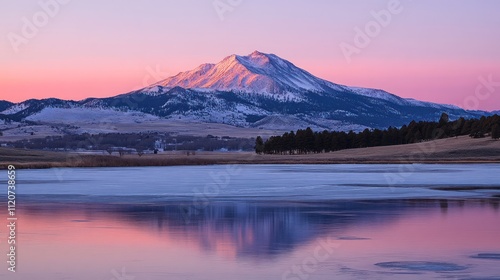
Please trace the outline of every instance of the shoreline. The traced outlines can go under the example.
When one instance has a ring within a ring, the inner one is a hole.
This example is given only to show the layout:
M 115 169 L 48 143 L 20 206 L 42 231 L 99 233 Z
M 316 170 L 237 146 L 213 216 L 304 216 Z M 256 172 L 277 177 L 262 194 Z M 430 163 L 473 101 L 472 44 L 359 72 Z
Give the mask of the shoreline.
M 22 163 L 18 163 L 0 164 L 0 170 L 7 170 L 7 165 L 14 165 L 18 170 L 23 169 L 41 169 L 64 168 L 102 168 L 125 167 L 158 167 L 181 166 L 200 166 L 223 165 L 252 165 L 256 164 L 265 165 L 318 165 L 326 164 L 331 165 L 346 164 L 350 165 L 373 164 L 401 165 L 420 164 L 500 164 L 500 161 L 482 161 L 478 160 L 464 161 L 449 161 L 439 160 L 437 161 L 407 162 L 379 161 L 360 161 L 338 162 L 325 162 L 321 161 L 315 162 L 259 162 L 252 163 L 246 162 L 225 162 L 203 163 L 196 163 L 181 164 L 175 163 L 155 164 L 138 164 L 134 165 L 124 164 L 94 165 L 90 164 L 86 165 L 56 164 L 57 163 L 34 163 L 30 164 Z
M 61 153 L 65 160 L 46 160 L 42 158 L 18 161 L 16 160 L 8 161 L 2 160 L 0 164 L 0 169 L 7 169 L 8 165 L 13 165 L 18 169 L 39 169 L 62 168 L 81 168 L 104 167 L 149 167 L 172 166 L 196 166 L 219 165 L 229 165 L 233 164 L 244 165 L 260 164 L 265 165 L 281 164 L 288 165 L 296 165 L 303 164 L 307 165 L 320 164 L 391 164 L 395 165 L 402 164 L 491 164 L 500 163 L 500 158 L 439 158 L 412 160 L 405 158 L 347 158 L 338 159 L 334 157 L 335 153 L 324 154 L 332 157 L 329 158 L 318 154 L 302 155 L 259 155 L 251 156 L 249 152 L 230 152 L 223 154 L 206 154 L 193 156 L 164 154 L 156 155 L 146 155 L 139 157 L 136 155 L 129 155 L 121 157 L 112 155 L 80 155 Z
M 254 152 L 197 152 L 194 156 L 192 152 L 184 151 L 166 152 L 158 154 L 146 154 L 140 157 L 136 155 L 125 155 L 121 157 L 116 154 L 110 155 L 95 154 L 93 155 L 70 152 L 57 152 L 8 148 L 0 148 L 0 169 L 6 169 L 8 165 L 12 164 L 18 169 L 40 169 L 70 167 L 131 167 L 154 166 L 184 166 L 246 164 L 412 164 L 416 163 L 427 164 L 477 164 L 500 163 L 500 141 L 489 139 L 472 139 L 468 137 L 456 137 L 412 144 L 351 149 L 325 153 L 294 155 L 258 155 Z

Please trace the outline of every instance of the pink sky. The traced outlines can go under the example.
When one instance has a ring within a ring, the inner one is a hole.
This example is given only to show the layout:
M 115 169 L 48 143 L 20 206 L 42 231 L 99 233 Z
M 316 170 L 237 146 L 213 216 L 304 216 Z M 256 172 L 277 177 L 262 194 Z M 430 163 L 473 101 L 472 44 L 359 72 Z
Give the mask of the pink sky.
M 44 8 L 36 1 L 3 1 L 0 13 L 0 31 L 4 36 L 0 43 L 0 99 L 18 102 L 31 98 L 53 97 L 78 100 L 88 97 L 112 96 L 140 88 L 159 79 L 190 69 L 207 62 L 217 62 L 232 53 L 246 55 L 255 50 L 276 54 L 319 77 L 342 84 L 383 89 L 400 96 L 435 102 L 452 104 L 473 109 L 500 110 L 500 85 L 478 96 L 476 90 L 480 84 L 480 77 L 500 82 L 500 39 L 497 29 L 500 24 L 496 11 L 500 10 L 500 2 L 492 0 L 468 1 L 443 0 L 399 1 L 400 13 L 391 13 L 391 19 L 348 62 L 340 46 L 343 42 L 355 46 L 356 27 L 363 29 L 375 20 L 372 12 L 386 11 L 392 0 L 362 1 L 317 1 L 313 4 L 300 0 L 282 1 L 244 1 L 221 12 L 215 9 L 212 1 L 155 1 L 128 2 L 88 0 L 52 5 L 52 15 L 27 38 L 22 34 L 27 22 L 43 21 Z M 13 40 L 15 35 L 24 38 L 23 44 Z M 43 3 L 59 3 L 54 0 L 42 0 Z M 220 0 L 227 5 L 235 2 Z

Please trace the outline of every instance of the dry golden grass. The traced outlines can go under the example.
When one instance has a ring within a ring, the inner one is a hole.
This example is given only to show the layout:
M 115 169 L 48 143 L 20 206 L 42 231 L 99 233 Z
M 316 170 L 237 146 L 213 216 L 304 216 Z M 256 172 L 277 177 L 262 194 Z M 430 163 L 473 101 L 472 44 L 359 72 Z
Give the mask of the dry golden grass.
M 80 155 L 72 153 L 66 153 L 0 148 L 0 168 L 5 169 L 9 163 L 19 168 L 83 167 L 150 166 L 197 165 L 226 164 L 314 164 L 347 163 L 500 163 L 500 141 L 485 138 L 481 139 L 473 139 L 465 137 L 451 138 L 438 140 L 415 144 L 357 149 L 344 150 L 331 153 L 300 155 L 257 155 L 251 152 L 231 152 L 227 153 L 215 152 L 200 152 L 189 156 L 182 152 L 173 152 L 154 155 L 144 155 L 140 157 L 136 155 L 126 155 L 122 157 L 115 155 Z

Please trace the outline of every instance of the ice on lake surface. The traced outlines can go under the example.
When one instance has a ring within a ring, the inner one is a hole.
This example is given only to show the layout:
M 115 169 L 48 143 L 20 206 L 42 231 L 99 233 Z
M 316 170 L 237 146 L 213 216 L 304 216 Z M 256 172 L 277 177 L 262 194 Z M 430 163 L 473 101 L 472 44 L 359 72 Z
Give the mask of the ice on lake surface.
M 19 183 L 24 186 L 18 190 L 22 194 L 113 196 L 152 196 L 165 199 L 190 199 L 194 196 L 222 199 L 227 198 L 242 198 L 294 200 L 357 199 L 427 197 L 485 196 L 500 192 L 500 164 L 452 165 L 434 164 L 368 165 L 234 165 L 122 168 L 85 168 L 79 169 L 65 168 L 46 170 L 19 170 Z
M 15 274 L 0 269 L 0 279 L 35 279 L 39 280 L 70 279 L 136 280 L 183 279 L 197 280 L 216 279 L 301 279 L 500 279 L 500 209 L 498 164 L 475 165 L 272 165 L 79 169 L 24 170 L 18 171 L 18 244 L 19 268 Z M 6 242 L 0 242 L 0 250 L 7 251 Z M 388 181 L 387 177 L 399 179 L 397 183 Z M 6 208 L 4 198 L 0 207 Z
M 481 253 L 483 254 L 478 254 L 471 257 L 476 258 L 489 259 L 500 260 L 500 253 L 496 254 L 488 253 Z
M 464 270 L 468 268 L 466 266 L 462 266 L 455 264 L 450 263 L 436 262 L 409 261 L 405 262 L 389 262 L 379 263 L 375 265 L 386 268 L 391 268 L 404 270 L 427 271 L 443 272 L 450 271 L 455 271 Z

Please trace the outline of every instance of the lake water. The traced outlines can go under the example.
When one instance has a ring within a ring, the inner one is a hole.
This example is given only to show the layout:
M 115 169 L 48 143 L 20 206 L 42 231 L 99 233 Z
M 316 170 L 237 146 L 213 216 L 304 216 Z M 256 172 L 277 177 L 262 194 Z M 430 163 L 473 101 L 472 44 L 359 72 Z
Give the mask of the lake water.
M 419 165 L 245 165 L 127 168 L 111 168 L 19 170 L 17 176 L 17 273 L 7 272 L 6 253 L 0 279 L 96 279 L 111 280 L 202 279 L 486 279 L 500 279 L 500 164 L 470 165 Z M 1 230 L 0 249 L 8 253 L 6 230 Z M 5 196 L 1 198 L 3 210 L 7 208 Z M 6 211 L 1 211 L 2 219 L 7 224 Z

